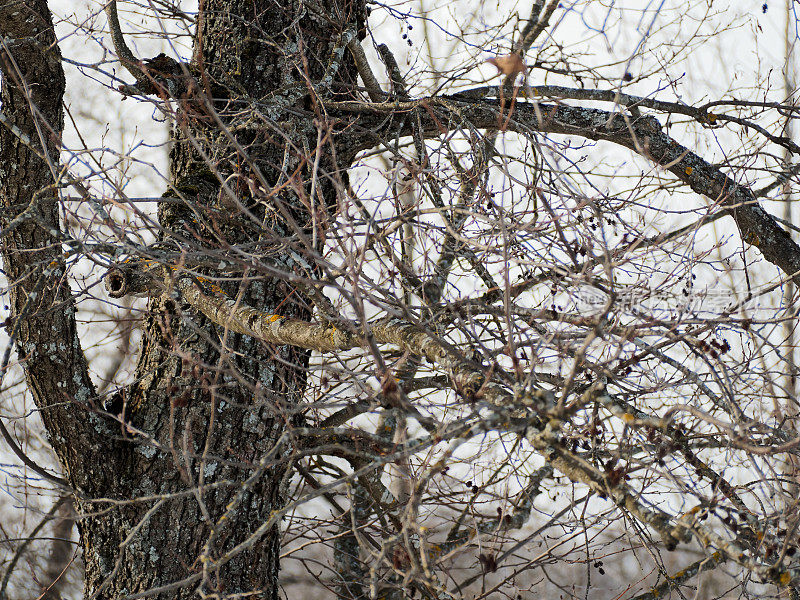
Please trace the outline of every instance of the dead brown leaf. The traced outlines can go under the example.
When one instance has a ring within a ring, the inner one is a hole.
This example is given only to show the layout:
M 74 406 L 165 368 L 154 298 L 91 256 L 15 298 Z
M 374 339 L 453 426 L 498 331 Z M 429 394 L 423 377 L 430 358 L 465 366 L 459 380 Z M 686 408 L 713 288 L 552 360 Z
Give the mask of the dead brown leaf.
M 495 57 L 486 60 L 485 62 L 489 63 L 495 66 L 499 72 L 508 77 L 515 77 L 517 74 L 526 72 L 527 68 L 521 56 L 517 53 L 513 53 L 508 55 Z

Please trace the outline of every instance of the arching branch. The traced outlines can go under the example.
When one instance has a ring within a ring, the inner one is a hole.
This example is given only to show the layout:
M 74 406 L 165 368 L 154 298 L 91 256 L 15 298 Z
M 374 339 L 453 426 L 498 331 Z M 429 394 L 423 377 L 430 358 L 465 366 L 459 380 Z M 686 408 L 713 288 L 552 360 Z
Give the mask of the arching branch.
M 493 130 L 507 120 L 506 129 L 525 135 L 537 132 L 580 136 L 587 139 L 607 141 L 630 149 L 670 172 L 696 192 L 709 198 L 721 208 L 729 209 L 745 242 L 759 249 L 764 257 L 800 285 L 800 247 L 791 238 L 760 205 L 752 190 L 742 185 L 662 131 L 661 125 L 655 117 L 647 116 L 636 119 L 631 115 L 597 109 L 517 101 L 512 116 L 499 118 L 501 108 L 499 100 L 483 99 L 466 102 L 458 97 L 433 97 L 410 102 L 372 104 L 352 102 L 330 103 L 327 108 L 346 114 L 359 114 L 358 123 L 365 131 L 362 150 L 373 147 L 380 138 L 397 135 L 398 123 L 385 120 L 385 113 L 426 106 L 431 109 L 418 111 L 427 135 L 441 135 L 443 127 L 457 126 L 467 120 L 475 128 Z M 412 135 L 411 127 L 403 123 L 401 135 Z
M 105 12 L 107 17 L 113 45 L 122 66 L 133 76 L 139 87 L 149 88 L 149 79 L 140 67 L 141 61 L 136 57 L 128 46 L 124 38 L 118 16 L 116 0 L 110 0 L 105 7 Z

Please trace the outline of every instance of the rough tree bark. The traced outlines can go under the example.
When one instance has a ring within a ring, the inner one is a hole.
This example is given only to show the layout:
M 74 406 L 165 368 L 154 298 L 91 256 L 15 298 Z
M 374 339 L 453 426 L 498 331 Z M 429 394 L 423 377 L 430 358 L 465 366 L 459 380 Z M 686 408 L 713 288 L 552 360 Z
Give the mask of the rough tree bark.
M 64 77 L 46 1 L 7 2 L 0 10 L 4 114 L 17 131 L 0 127 L 1 193 L 8 222 L 33 205 L 36 217 L 7 235 L 2 258 L 14 291 L 14 315 L 18 322 L 17 347 L 31 390 L 70 483 L 82 495 L 80 530 L 86 565 L 85 597 L 120 598 L 161 589 L 158 598 L 194 597 L 199 584 L 206 593 L 253 594 L 247 597 L 278 598 L 278 527 L 270 515 L 283 501 L 287 447 L 284 432 L 301 419 L 296 408 L 305 383 L 306 350 L 275 346 L 223 329 L 168 295 L 151 300 L 135 383 L 108 408 L 120 411 L 137 440 L 99 410 L 75 330 L 74 307 L 59 245 L 56 186 L 66 183 L 58 163 Z M 309 92 L 355 81 L 355 68 L 343 58 L 342 33 L 364 31 L 364 1 L 313 3 L 228 0 L 206 0 L 202 3 L 192 65 L 179 65 L 162 57 L 147 62 L 154 89 L 176 117 L 171 158 L 171 184 L 159 209 L 161 247 L 185 253 L 224 252 L 237 244 L 268 253 L 290 272 L 293 268 L 291 244 L 306 235 L 335 200 L 346 176 L 318 181 L 310 199 L 312 169 L 305 151 L 318 155 L 320 173 L 335 174 L 335 146 L 342 156 L 352 156 L 345 134 L 335 135 L 308 116 L 317 104 Z M 220 288 L 242 301 L 286 316 L 309 318 L 310 302 L 286 283 L 260 276 L 205 270 L 207 278 L 224 277 Z M 234 197 L 247 197 L 248 182 L 275 192 L 259 203 L 250 195 L 246 207 Z M 179 495 L 200 484 L 212 487 L 208 492 Z M 47 163 L 36 154 L 43 144 L 47 150 Z M 319 203 L 319 215 L 313 216 L 306 207 Z M 112 506 L 93 503 L 94 498 L 110 499 Z M 112 505 L 149 496 L 150 500 Z
M 58 188 L 77 184 L 59 164 L 64 76 L 46 0 L 15 0 L 0 4 L 2 123 L 0 130 L 0 200 L 3 204 L 3 263 L 13 293 L 11 333 L 32 394 L 79 505 L 87 598 L 190 598 L 198 593 L 278 598 L 278 522 L 294 454 L 293 428 L 304 424 L 300 405 L 308 356 L 302 345 L 278 346 L 241 332 L 266 329 L 211 318 L 225 311 L 218 304 L 201 311 L 175 281 L 150 299 L 135 382 L 107 404 L 99 405 L 78 340 L 58 211 Z M 602 140 L 631 149 L 667 169 L 696 192 L 711 197 L 734 218 L 745 240 L 797 282 L 800 249 L 756 202 L 756 195 L 667 136 L 654 117 L 534 102 L 519 100 L 512 118 L 496 88 L 448 97 L 408 100 L 399 74 L 391 73 L 397 102 L 362 72 L 371 102 L 350 94 L 357 82 L 358 40 L 364 38 L 365 0 L 305 1 L 201 0 L 192 63 L 182 65 L 162 55 L 138 64 L 119 52 L 137 81 L 121 91 L 159 96 L 160 107 L 174 116 L 169 187 L 158 206 L 159 242 L 147 250 L 155 260 L 167 256 L 240 305 L 257 309 L 261 319 L 290 317 L 301 338 L 313 341 L 311 322 L 314 288 L 300 283 L 316 277 L 313 254 L 323 241 L 328 214 L 347 187 L 346 170 L 357 152 L 408 134 L 422 150 L 422 138 L 461 128 L 546 132 Z M 555 433 L 532 421 L 527 434 L 531 444 L 567 477 L 604 494 L 608 475 L 575 459 L 575 452 L 556 445 Z M 612 498 L 635 518 L 660 532 L 668 548 L 693 535 L 703 542 L 723 547 L 692 521 L 641 509 L 618 480 Z M 626 96 L 625 105 L 682 111 L 703 124 L 718 118 L 703 110 L 661 106 Z M 390 335 L 367 340 L 356 323 L 343 349 L 366 341 L 393 342 Z M 450 382 L 474 373 L 454 359 L 447 363 Z M 517 403 L 521 399 L 500 382 L 496 397 Z M 121 236 L 120 247 L 143 259 L 148 257 Z M 297 277 L 270 278 L 264 263 Z M 763 576 L 781 581 L 781 574 L 762 567 Z M 247 262 L 252 254 L 265 258 L 260 268 Z M 726 549 L 729 561 L 745 555 Z M 419 285 L 420 297 L 435 297 Z M 409 340 L 402 349 L 415 353 Z

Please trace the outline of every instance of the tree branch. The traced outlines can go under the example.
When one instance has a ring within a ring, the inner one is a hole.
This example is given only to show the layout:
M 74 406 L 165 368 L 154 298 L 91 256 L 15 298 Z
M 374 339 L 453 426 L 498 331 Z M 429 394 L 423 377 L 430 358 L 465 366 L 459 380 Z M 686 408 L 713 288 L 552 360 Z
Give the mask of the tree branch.
M 70 483 L 83 490 L 92 483 L 102 485 L 104 466 L 87 447 L 96 440 L 99 422 L 91 420 L 87 402 L 96 395 L 77 333 L 74 301 L 66 275 L 66 264 L 59 238 L 61 231 L 56 190 L 61 182 L 57 181 L 61 133 L 63 126 L 62 101 L 65 81 L 50 14 L 45 0 L 33 0 L 23 3 L 12 2 L 0 5 L 0 70 L 2 77 L 0 88 L 4 127 L 0 127 L 0 164 L 17 165 L 0 179 L 0 197 L 3 205 L 2 220 L 11 222 L 29 207 L 34 207 L 3 240 L 1 249 L 5 272 L 11 285 L 11 318 L 18 338 L 16 349 L 34 400 L 52 437 L 53 446 L 65 467 Z
M 147 89 L 150 87 L 150 80 L 140 67 L 142 63 L 133 53 L 128 46 L 123 35 L 118 17 L 116 0 L 110 0 L 105 8 L 112 40 L 116 52 L 120 62 L 125 69 L 133 76 L 140 88 Z
M 317 324 L 260 311 L 240 303 L 212 287 L 207 291 L 202 288 L 203 283 L 186 274 L 175 273 L 165 267 L 160 267 L 164 280 L 158 280 L 159 269 L 154 266 L 152 261 L 146 261 L 146 271 L 138 271 L 133 265 L 111 268 L 105 279 L 107 290 L 119 290 L 120 281 L 127 281 L 126 273 L 136 273 L 137 293 L 157 295 L 174 286 L 184 301 L 218 325 L 237 333 L 251 336 L 272 344 L 287 345 L 324 352 L 347 350 L 368 346 L 362 334 L 353 333 L 362 329 L 358 323 L 348 323 L 346 329 L 329 324 Z M 486 373 L 461 356 L 457 350 L 421 328 L 395 320 L 374 322 L 369 329 L 376 343 L 394 345 L 404 351 L 426 359 L 451 375 L 455 388 L 467 396 L 482 397 L 493 405 L 511 408 L 522 406 L 550 406 L 553 401 L 552 393 L 545 390 L 522 390 L 512 393 L 503 386 L 487 380 Z
M 350 102 L 327 103 L 328 110 L 360 114 L 359 124 L 365 131 L 362 150 L 373 147 L 383 137 L 397 134 L 398 123 L 384 121 L 383 114 L 399 110 L 410 110 L 422 105 L 429 107 L 430 111 L 419 111 L 426 135 L 437 136 L 442 134 L 442 128 L 467 121 L 478 129 L 496 129 L 501 121 L 508 120 L 506 128 L 524 135 L 531 135 L 536 132 L 574 135 L 593 140 L 602 140 L 626 147 L 671 172 L 694 191 L 709 198 L 718 206 L 728 208 L 738 227 L 743 241 L 759 249 L 764 257 L 800 285 L 800 248 L 760 205 L 752 190 L 740 184 L 662 131 L 660 123 L 655 117 L 647 116 L 637 119 L 632 116 L 598 109 L 517 101 L 513 115 L 500 120 L 501 108 L 499 101 L 488 99 L 466 102 L 456 97 L 432 97 L 414 101 L 374 104 Z M 411 127 L 403 123 L 401 135 L 412 135 Z
M 453 389 L 481 399 L 500 409 L 493 419 L 483 418 L 482 427 L 519 431 L 522 420 L 526 423 L 523 434 L 532 447 L 551 465 L 573 481 L 584 485 L 600 496 L 609 499 L 637 520 L 655 530 L 670 551 L 695 536 L 704 544 L 714 545 L 727 560 L 732 560 L 765 577 L 781 577 L 774 570 L 744 556 L 741 550 L 746 547 L 747 540 L 727 541 L 700 525 L 701 511 L 697 507 L 677 517 L 641 502 L 636 491 L 622 480 L 616 480 L 581 456 L 567 449 L 559 433 L 562 426 L 561 417 L 569 417 L 552 411 L 553 394 L 545 389 L 510 393 L 506 386 L 496 382 L 497 372 L 482 372 L 461 356 L 458 351 L 421 328 L 392 319 L 371 324 L 370 333 L 376 343 L 395 345 L 404 351 L 422 357 L 450 374 Z M 355 322 L 347 330 L 328 324 L 317 324 L 263 312 L 244 305 L 216 290 L 204 291 L 205 284 L 188 275 L 175 275 L 169 268 L 163 267 L 164 281 L 158 281 L 152 268 L 152 294 L 162 293 L 172 285 L 191 307 L 226 329 L 279 345 L 291 345 L 323 352 L 347 350 L 368 345 L 362 335 L 353 332 L 361 329 Z M 584 391 L 580 399 L 580 406 L 584 406 L 606 395 L 602 384 Z M 432 434 L 440 440 L 447 439 L 447 432 L 442 429 Z M 511 415 L 528 415 L 522 419 L 512 419 Z M 523 408 L 534 408 L 533 416 Z M 548 420 L 545 424 L 538 415 L 546 416 Z M 421 442 L 408 445 L 409 451 Z M 120 273 L 112 270 L 114 280 Z

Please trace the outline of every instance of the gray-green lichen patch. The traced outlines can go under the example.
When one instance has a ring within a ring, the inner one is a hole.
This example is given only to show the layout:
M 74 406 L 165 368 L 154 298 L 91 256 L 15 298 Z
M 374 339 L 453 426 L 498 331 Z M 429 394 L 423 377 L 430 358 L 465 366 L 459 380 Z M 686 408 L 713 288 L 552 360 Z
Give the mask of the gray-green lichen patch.
M 154 446 L 147 444 L 141 444 L 136 447 L 135 451 L 143 456 L 149 460 L 153 459 L 157 455 L 157 450 Z
M 214 462 L 208 462 L 204 467 L 203 473 L 205 477 L 210 479 L 218 469 L 218 463 Z

